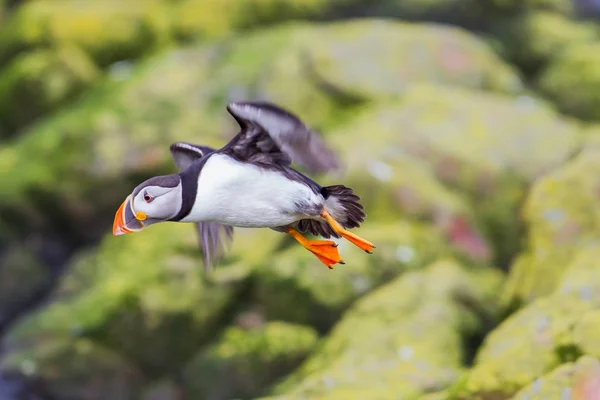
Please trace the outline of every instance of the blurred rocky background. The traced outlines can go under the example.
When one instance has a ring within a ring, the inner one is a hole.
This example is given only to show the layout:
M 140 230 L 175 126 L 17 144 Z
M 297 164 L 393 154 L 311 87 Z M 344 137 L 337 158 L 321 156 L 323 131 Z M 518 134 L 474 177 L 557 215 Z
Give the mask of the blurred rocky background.
M 335 399 L 470 400 L 600 400 L 600 1 L 587 0 L 0 0 L 0 400 L 120 400 Z M 161 224 L 139 234 L 114 238 L 110 233 L 115 210 L 133 186 L 153 175 L 174 172 L 167 145 L 180 140 L 220 147 L 236 133 L 237 126 L 224 109 L 229 101 L 263 99 L 285 106 L 322 133 L 347 165 L 341 176 L 316 176 L 322 184 L 344 183 L 357 189 L 369 216 L 359 233 L 378 245 L 371 257 L 342 241 L 339 248 L 347 264 L 329 270 L 287 236 L 268 230 L 236 230 L 233 248 L 213 274 L 205 275 L 193 225 Z

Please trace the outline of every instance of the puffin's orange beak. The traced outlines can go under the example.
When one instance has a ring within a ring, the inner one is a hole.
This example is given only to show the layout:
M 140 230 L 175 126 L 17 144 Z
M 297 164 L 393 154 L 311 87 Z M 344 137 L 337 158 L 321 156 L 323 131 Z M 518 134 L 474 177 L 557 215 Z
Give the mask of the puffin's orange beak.
M 131 194 L 124 201 L 116 212 L 113 224 L 113 235 L 116 236 L 127 234 L 139 231 L 144 228 L 143 224 L 136 216 L 133 212 L 131 205 Z

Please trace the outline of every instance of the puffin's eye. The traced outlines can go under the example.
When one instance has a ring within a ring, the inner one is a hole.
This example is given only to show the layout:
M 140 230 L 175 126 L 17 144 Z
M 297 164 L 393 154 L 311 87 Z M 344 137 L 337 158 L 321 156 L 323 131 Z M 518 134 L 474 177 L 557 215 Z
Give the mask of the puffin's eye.
M 149 203 L 153 200 L 154 197 L 152 196 L 147 192 L 145 192 L 143 197 L 146 202 Z

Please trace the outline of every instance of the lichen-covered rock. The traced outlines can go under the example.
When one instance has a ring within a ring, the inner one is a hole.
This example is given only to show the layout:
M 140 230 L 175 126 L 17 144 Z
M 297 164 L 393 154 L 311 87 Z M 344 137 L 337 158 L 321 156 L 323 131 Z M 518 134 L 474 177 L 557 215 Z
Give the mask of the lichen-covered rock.
M 345 240 L 338 240 L 340 254 L 346 265 L 336 265 L 333 270 L 328 269 L 312 254 L 303 248 L 292 239 L 288 241 L 290 248 L 276 254 L 267 267 L 255 268 L 253 275 L 253 306 L 269 319 L 282 320 L 314 326 L 323 331 L 330 327 L 339 317 L 342 311 L 353 301 L 379 285 L 408 270 L 420 268 L 440 257 L 450 253 L 442 237 L 434 230 L 427 226 L 410 222 L 404 219 L 388 223 L 366 223 L 357 233 L 376 244 L 378 250 L 369 256 Z
M 351 98 L 366 99 L 377 99 L 383 96 L 396 96 L 402 94 L 415 82 L 428 82 L 515 93 L 521 89 L 521 82 L 513 69 L 502 62 L 483 41 L 477 40 L 470 33 L 458 28 L 393 22 L 384 20 L 373 20 L 359 23 L 355 21 L 337 23 L 325 28 L 323 34 L 306 51 L 306 62 L 314 76 Z M 419 49 L 419 56 L 415 56 L 415 49 Z
M 120 60 L 138 57 L 163 44 L 168 40 L 170 25 L 167 9 L 161 0 L 116 0 L 96 1 L 60 0 L 58 1 L 26 1 L 12 13 L 0 32 L 0 60 L 6 61 L 21 51 L 56 44 L 69 43 L 77 46 L 86 52 L 101 66 Z
M 510 400 L 534 400 L 557 399 L 569 398 L 585 400 L 593 400 L 600 392 L 600 360 L 589 356 L 583 356 L 573 363 L 567 363 L 560 366 L 542 377 L 537 379 L 514 395 Z
M 528 227 L 527 250 L 519 256 L 511 269 L 504 296 L 506 304 L 528 301 L 552 293 L 560 284 L 564 273 L 578 251 L 595 242 L 598 230 L 598 189 L 600 185 L 600 166 L 598 149 L 592 148 L 584 151 L 565 166 L 546 176 L 535 184 L 530 193 L 524 206 L 524 217 Z
M 28 305 L 49 283 L 50 277 L 49 271 L 23 246 L 18 246 L 13 244 L 8 247 L 0 257 L 0 327 L 5 328 L 7 323 L 12 322 L 15 318 L 21 312 L 23 307 Z
M 487 336 L 477 355 L 475 364 L 464 382 L 459 383 L 455 391 L 455 399 L 481 399 L 494 398 L 503 399 L 509 397 L 526 385 L 555 367 L 580 355 L 579 349 L 573 344 L 572 335 L 573 327 L 583 314 L 593 309 L 593 304 L 575 297 L 564 295 L 558 295 L 537 300 L 524 309 L 518 311 L 503 322 Z
M 360 93 L 366 99 L 382 98 L 393 94 L 387 86 L 394 86 L 402 92 L 410 81 L 423 80 L 481 88 L 512 89 L 516 77 L 474 37 L 446 28 L 370 20 L 329 24 L 292 24 L 249 35 L 242 35 L 213 44 L 195 46 L 163 53 L 132 69 L 125 64 L 114 66 L 107 81 L 90 91 L 86 98 L 64 111 L 27 129 L 12 145 L 0 149 L 0 184 L 7 189 L 0 198 L 0 217 L 8 225 L 20 231 L 35 229 L 77 238 L 96 239 L 99 229 L 105 229 L 120 201 L 143 178 L 156 174 L 174 172 L 167 146 L 171 143 L 181 140 L 221 147 L 237 130 L 232 118 L 226 113 L 225 106 L 230 100 L 267 99 L 288 108 L 316 129 L 334 126 L 357 105 L 339 92 Z M 403 38 L 397 44 L 382 49 L 378 61 L 370 64 L 371 72 L 354 79 L 357 72 L 346 59 L 352 54 L 359 55 L 369 50 L 372 42 L 350 39 L 366 35 L 382 45 L 391 37 Z M 450 40 L 456 53 L 464 56 L 456 66 L 445 46 Z M 339 47 L 345 51 L 339 60 L 327 55 Z M 507 85 L 491 82 L 495 76 L 509 77 Z M 306 67 L 304 61 L 313 58 L 318 59 L 313 68 Z M 390 78 L 389 84 L 383 85 L 379 78 L 382 74 Z M 97 187 L 112 187 L 111 191 L 99 194 Z M 31 163 L 32 159 L 51 160 L 46 163 Z M 418 55 L 406 49 L 420 48 Z M 58 221 L 63 228 L 56 232 Z M 361 132 L 357 143 L 363 143 Z M 334 83 L 339 90 L 330 90 Z
M 261 327 L 246 330 L 236 327 L 228 328 L 216 342 L 198 354 L 186 367 L 184 373 L 184 387 L 189 398 L 200 399 L 253 398 L 262 393 L 273 382 L 293 369 L 311 352 L 318 340 L 317 332 L 309 327 L 279 322 L 271 322 Z
M 233 271 L 241 267 L 220 267 L 210 279 L 202 277 L 203 268 L 192 225 L 172 224 L 156 225 L 146 231 L 126 237 L 107 237 L 97 251 L 79 256 L 51 297 L 50 304 L 17 324 L 9 333 L 5 342 L 13 354 L 35 350 L 40 340 L 86 338 L 115 351 L 133 362 L 151 377 L 162 374 L 183 363 L 204 343 L 212 339 L 213 332 L 221 326 L 244 284 L 247 273 Z
M 573 329 L 573 343 L 579 348 L 582 353 L 598 357 L 600 357 L 600 344 L 597 339 L 598 331 L 600 327 L 600 311 L 596 310 L 584 314 L 581 318 L 575 325 Z
M 438 261 L 424 270 L 407 273 L 361 299 L 348 311 L 325 340 L 323 344 L 302 366 L 276 387 L 274 394 L 283 399 L 305 398 L 318 399 L 332 398 L 355 399 L 395 399 L 399 397 L 412 399 L 424 393 L 444 389 L 457 379 L 460 373 L 463 355 L 462 342 L 464 336 L 481 328 L 483 315 L 489 317 L 494 314 L 495 292 L 501 282 L 500 274 L 490 270 L 474 270 L 469 272 L 451 261 Z M 479 309 L 481 305 L 492 306 L 490 310 Z
M 44 340 L 37 343 L 35 347 L 30 347 L 22 352 L 3 357 L 1 367 L 2 371 L 17 371 L 28 379 L 34 380 L 38 379 L 43 382 L 40 395 L 44 398 L 55 398 L 97 400 L 109 399 L 120 400 L 130 400 L 138 396 L 145 381 L 143 374 L 134 366 L 121 356 L 86 339 L 68 339 L 64 338 Z
M 5 133 L 13 133 L 17 129 L 29 123 L 46 112 L 54 110 L 88 87 L 98 77 L 98 72 L 95 66 L 82 51 L 75 47 L 62 47 L 57 49 L 38 50 L 21 55 L 12 60 L 10 64 L 0 71 L 0 125 Z
M 577 7 L 577 3 L 581 3 L 581 1 L 575 0 L 486 0 L 489 4 L 494 6 L 498 10 L 507 11 L 513 14 L 521 12 L 529 12 L 539 10 L 547 10 L 566 15 L 572 15 L 575 11 Z
M 600 37 L 600 31 L 595 24 L 572 20 L 558 13 L 547 11 L 538 11 L 530 13 L 526 13 L 517 18 L 510 23 L 500 35 L 511 59 L 528 72 L 536 72 L 548 62 L 556 57 L 567 47 L 579 43 L 592 42 Z
M 185 0 L 174 3 L 173 20 L 173 32 L 179 39 L 219 37 L 237 30 L 273 23 L 280 23 L 289 19 L 302 19 L 320 14 L 328 5 L 332 1 L 326 0 L 303 0 L 290 2 L 285 0 Z
M 426 161 L 433 175 L 471 201 L 470 205 L 485 231 L 486 237 L 496 246 L 496 260 L 504 265 L 519 245 L 518 207 L 530 182 L 564 162 L 577 148 L 580 142 L 580 133 L 576 124 L 562 118 L 542 103 L 527 97 L 515 98 L 487 93 L 473 92 L 462 89 L 438 88 L 427 85 L 416 85 L 406 93 L 401 102 L 370 107 L 330 134 L 330 141 L 338 148 L 343 149 L 347 159 L 353 160 L 353 173 L 362 174 L 361 186 L 366 193 L 382 193 L 383 189 L 376 189 L 383 184 L 393 186 L 405 170 L 392 168 L 407 155 Z M 476 237 L 476 226 L 469 228 L 469 236 Z M 442 208 L 442 200 L 435 199 L 433 203 Z M 448 205 L 452 196 L 446 196 Z M 352 136 L 360 140 L 348 140 Z M 365 132 L 370 132 L 367 141 Z
M 596 42 L 590 43 L 583 43 L 570 46 L 556 56 L 538 80 L 537 85 L 542 92 L 557 103 L 558 107 L 563 111 L 584 119 L 600 120 L 600 72 L 597 67 L 600 62 L 600 43 Z M 574 75 L 572 71 L 580 71 Z

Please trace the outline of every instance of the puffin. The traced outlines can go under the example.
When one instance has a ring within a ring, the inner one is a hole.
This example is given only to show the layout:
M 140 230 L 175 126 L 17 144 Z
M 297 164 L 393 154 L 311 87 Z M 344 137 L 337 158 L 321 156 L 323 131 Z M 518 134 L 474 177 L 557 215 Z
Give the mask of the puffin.
M 290 111 L 264 100 L 227 103 L 226 109 L 239 125 L 239 132 L 221 149 L 184 142 L 170 144 L 170 153 L 178 173 L 152 177 L 139 184 L 125 199 L 116 212 L 113 225 L 113 236 L 135 233 L 154 224 L 166 222 L 195 223 L 206 269 L 214 267 L 225 252 L 225 245 L 232 241 L 234 227 L 249 228 L 267 228 L 289 235 L 331 269 L 337 264 L 344 264 L 334 240 L 311 240 L 305 237 L 306 233 L 326 239 L 343 238 L 371 255 L 376 245 L 349 231 L 363 224 L 366 214 L 358 196 L 351 188 L 341 185 L 323 186 L 291 166 L 298 163 L 308 174 L 327 172 L 338 169 L 340 165 L 335 155 L 318 134 Z

